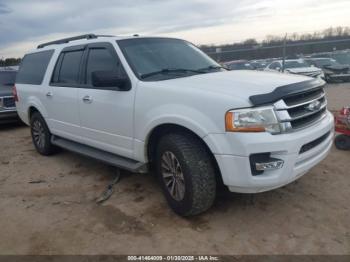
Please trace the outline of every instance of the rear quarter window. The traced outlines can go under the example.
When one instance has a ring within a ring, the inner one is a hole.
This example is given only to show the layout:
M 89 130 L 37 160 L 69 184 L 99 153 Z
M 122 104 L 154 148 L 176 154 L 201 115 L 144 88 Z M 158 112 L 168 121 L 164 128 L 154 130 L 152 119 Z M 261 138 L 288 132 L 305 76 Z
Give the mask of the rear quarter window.
M 81 50 L 77 51 L 73 51 L 65 52 L 61 53 L 60 57 L 56 66 L 52 82 L 57 84 L 61 83 L 62 84 L 78 84 L 79 80 L 79 75 L 80 65 L 83 53 L 83 52 L 84 51 Z M 61 66 L 59 66 L 59 62 L 61 62 Z
M 18 74 L 17 73 L 16 83 L 23 84 L 39 85 L 42 84 L 43 79 L 46 72 L 47 67 L 53 54 L 54 50 L 47 50 L 49 51 L 44 51 L 25 55 L 20 66 Z

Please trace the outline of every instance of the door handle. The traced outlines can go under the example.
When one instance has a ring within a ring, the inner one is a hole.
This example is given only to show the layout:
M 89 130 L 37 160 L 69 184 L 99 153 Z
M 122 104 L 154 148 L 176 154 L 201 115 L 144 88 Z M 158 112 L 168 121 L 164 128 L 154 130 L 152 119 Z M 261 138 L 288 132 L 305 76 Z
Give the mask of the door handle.
M 87 95 L 82 98 L 82 99 L 84 103 L 88 103 L 88 104 L 92 103 L 93 100 L 91 96 Z
M 47 97 L 52 97 L 53 95 L 53 93 L 51 92 L 49 92 L 47 93 L 46 94 Z

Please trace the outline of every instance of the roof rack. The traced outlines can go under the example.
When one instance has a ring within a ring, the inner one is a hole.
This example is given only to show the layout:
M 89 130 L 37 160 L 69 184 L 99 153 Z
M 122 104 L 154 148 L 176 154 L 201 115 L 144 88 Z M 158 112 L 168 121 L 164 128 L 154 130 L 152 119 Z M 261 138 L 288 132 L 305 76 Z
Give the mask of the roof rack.
M 52 41 L 38 45 L 37 48 L 42 48 L 46 46 L 57 44 L 61 44 L 68 43 L 71 41 L 79 40 L 84 39 L 95 39 L 99 37 L 114 37 L 111 35 L 102 35 L 88 34 L 84 34 L 86 35 L 81 35 L 73 37 L 68 38 L 64 38 L 59 40 Z

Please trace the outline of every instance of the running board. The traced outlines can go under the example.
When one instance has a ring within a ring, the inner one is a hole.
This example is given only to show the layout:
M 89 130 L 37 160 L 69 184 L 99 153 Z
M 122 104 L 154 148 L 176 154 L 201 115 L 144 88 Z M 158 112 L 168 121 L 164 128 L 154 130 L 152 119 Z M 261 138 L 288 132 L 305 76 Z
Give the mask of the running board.
M 116 167 L 127 170 L 134 173 L 147 173 L 147 164 L 139 162 L 104 151 L 85 145 L 69 140 L 56 136 L 52 136 L 51 143 L 57 146 L 68 150 L 97 160 Z

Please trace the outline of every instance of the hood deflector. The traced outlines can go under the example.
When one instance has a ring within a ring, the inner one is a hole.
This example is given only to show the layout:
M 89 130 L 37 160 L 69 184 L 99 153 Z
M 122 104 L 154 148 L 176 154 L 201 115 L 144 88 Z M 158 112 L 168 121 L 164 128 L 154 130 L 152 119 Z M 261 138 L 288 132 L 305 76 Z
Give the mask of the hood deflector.
M 254 106 L 259 106 L 273 103 L 281 99 L 282 98 L 292 95 L 305 92 L 306 91 L 323 87 L 326 83 L 322 80 L 316 79 L 311 79 L 313 80 L 309 80 L 292 84 L 287 85 L 278 87 L 273 91 L 269 93 L 257 95 L 249 96 L 250 100 Z

